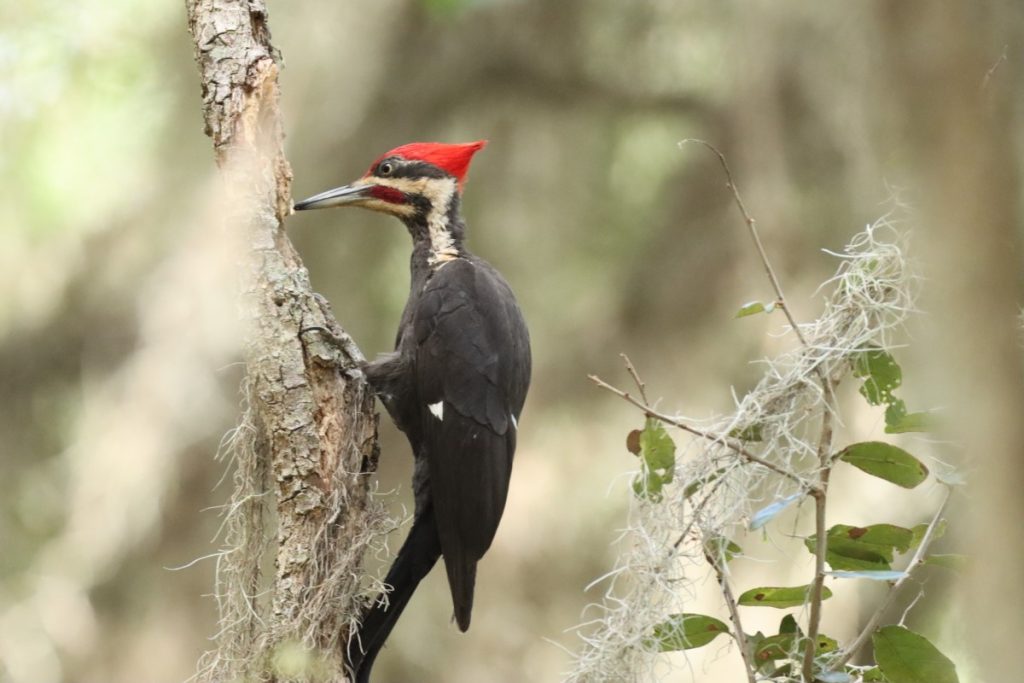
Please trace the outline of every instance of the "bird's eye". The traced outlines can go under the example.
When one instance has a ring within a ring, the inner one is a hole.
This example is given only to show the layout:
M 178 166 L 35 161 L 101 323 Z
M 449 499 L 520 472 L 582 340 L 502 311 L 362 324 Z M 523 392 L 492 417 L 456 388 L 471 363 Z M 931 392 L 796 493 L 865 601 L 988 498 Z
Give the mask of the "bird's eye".
M 385 161 L 378 165 L 377 175 L 382 177 L 386 177 L 391 175 L 395 169 L 395 167 L 393 163 L 389 161 Z

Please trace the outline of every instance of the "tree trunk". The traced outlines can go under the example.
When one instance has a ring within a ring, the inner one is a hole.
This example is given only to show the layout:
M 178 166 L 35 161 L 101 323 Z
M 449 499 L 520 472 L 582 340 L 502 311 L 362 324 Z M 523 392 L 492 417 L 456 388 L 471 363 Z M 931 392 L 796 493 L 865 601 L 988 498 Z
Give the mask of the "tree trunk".
M 962 508 L 959 545 L 972 559 L 961 585 L 957 635 L 965 635 L 978 680 L 1007 681 L 1020 677 L 1019 635 L 1024 629 L 1024 615 L 1018 607 L 1024 599 L 1019 577 L 1024 555 L 1024 541 L 1018 521 L 1024 516 L 1022 444 L 1024 440 L 1024 388 L 1020 347 L 1021 237 L 1019 134 L 1012 115 L 1020 89 L 1019 42 L 1014 35 L 1021 13 L 1018 2 L 935 3 L 924 0 L 879 0 L 877 6 L 893 80 L 894 106 L 917 178 L 923 225 L 919 233 L 926 255 L 925 307 L 935 322 L 936 337 L 928 341 L 935 405 L 942 406 L 952 442 L 963 446 L 970 487 Z
M 252 433 L 250 445 L 236 449 L 237 465 L 252 490 L 237 492 L 232 508 L 250 508 L 223 558 L 248 579 L 219 587 L 220 601 L 243 606 L 221 611 L 222 626 L 217 649 L 201 674 L 210 680 L 341 680 L 341 644 L 356 613 L 362 554 L 379 526 L 379 510 L 368 502 L 366 476 L 376 466 L 376 416 L 373 397 L 355 363 L 363 359 L 310 286 L 308 274 L 283 229 L 284 218 L 291 212 L 291 171 L 283 152 L 276 52 L 271 43 L 264 0 L 187 0 L 188 20 L 201 76 L 206 133 L 211 137 L 224 185 L 226 230 L 242 231 L 240 264 L 249 414 L 243 419 Z M 270 516 L 261 513 L 265 508 L 276 513 L 275 572 L 269 585 L 260 578 Z M 315 331 L 300 334 L 300 329 L 322 327 L 347 342 L 341 354 Z

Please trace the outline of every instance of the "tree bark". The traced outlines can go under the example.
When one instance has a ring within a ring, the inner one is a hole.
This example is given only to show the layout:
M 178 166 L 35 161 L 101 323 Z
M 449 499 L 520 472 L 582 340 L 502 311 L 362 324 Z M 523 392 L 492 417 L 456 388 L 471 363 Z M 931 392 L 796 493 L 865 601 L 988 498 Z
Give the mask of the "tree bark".
M 341 680 L 341 644 L 356 613 L 363 550 L 374 538 L 374 509 L 367 499 L 367 473 L 376 468 L 376 416 L 372 395 L 356 365 L 363 357 L 333 318 L 323 299 L 312 291 L 307 272 L 282 227 L 291 210 L 291 170 L 283 152 L 283 129 L 279 108 L 278 67 L 267 24 L 267 12 L 264 0 L 186 0 L 189 26 L 200 71 L 206 132 L 211 138 L 224 186 L 226 230 L 242 231 L 240 262 L 243 318 L 246 325 L 245 352 L 250 419 L 253 429 L 252 463 L 239 462 L 239 467 L 269 474 L 276 516 L 275 572 L 271 585 L 253 586 L 246 600 L 253 613 L 246 638 L 222 632 L 219 643 L 221 668 L 208 674 L 212 679 L 227 676 L 243 680 Z M 343 353 L 314 331 L 300 335 L 300 329 L 322 327 L 345 341 Z M 258 585 L 260 555 L 256 554 L 251 574 Z M 249 529 L 262 540 L 268 529 Z

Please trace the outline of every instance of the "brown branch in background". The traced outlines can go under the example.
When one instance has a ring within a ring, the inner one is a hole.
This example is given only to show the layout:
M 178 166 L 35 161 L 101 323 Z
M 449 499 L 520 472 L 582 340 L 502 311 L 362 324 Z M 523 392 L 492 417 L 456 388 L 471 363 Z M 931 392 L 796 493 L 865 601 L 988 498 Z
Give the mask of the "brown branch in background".
M 628 373 L 630 374 L 637 386 L 644 404 L 650 404 L 646 393 L 646 384 L 641 379 L 634 365 L 626 354 L 622 353 L 620 355 L 624 362 Z
M 727 186 L 733 195 L 734 200 L 744 219 L 761 260 L 776 295 L 776 305 L 782 309 L 791 327 L 803 346 L 807 347 L 808 343 L 790 311 L 777 276 L 768 258 L 756 227 L 755 219 L 748 213 L 733 179 L 729 166 L 722 152 L 708 142 L 698 139 L 685 139 L 679 144 L 696 143 L 704 146 L 717 156 L 726 176 Z
M 998 70 L 1008 59 L 1008 45 L 1004 45 L 1003 50 L 1000 56 L 985 74 L 981 84 L 981 89 L 984 90 L 988 88 L 993 78 Z
M 276 52 L 271 43 L 264 0 L 187 0 L 188 23 L 200 72 L 206 133 L 211 136 L 224 185 L 225 229 L 242 231 L 247 252 L 239 254 L 243 317 L 246 325 L 245 360 L 256 446 L 252 455 L 268 467 L 276 496 L 276 531 L 275 568 L 268 605 L 252 596 L 245 599 L 251 612 L 239 627 L 223 612 L 217 655 L 202 675 L 211 680 L 304 680 L 314 669 L 323 680 L 341 680 L 340 646 L 353 616 L 369 522 L 365 470 L 372 463 L 376 439 L 374 401 L 360 372 L 341 372 L 330 360 L 334 353 L 312 339 L 305 349 L 298 330 L 308 327 L 325 327 L 336 336 L 345 336 L 325 304 L 312 291 L 305 268 L 282 227 L 290 210 L 291 171 L 283 152 Z M 314 656 L 305 671 L 278 674 L 273 663 L 283 648 L 296 648 Z M 257 578 L 262 557 L 247 557 Z M 356 349 L 344 361 L 351 367 L 361 359 Z M 266 529 L 247 530 L 262 539 Z

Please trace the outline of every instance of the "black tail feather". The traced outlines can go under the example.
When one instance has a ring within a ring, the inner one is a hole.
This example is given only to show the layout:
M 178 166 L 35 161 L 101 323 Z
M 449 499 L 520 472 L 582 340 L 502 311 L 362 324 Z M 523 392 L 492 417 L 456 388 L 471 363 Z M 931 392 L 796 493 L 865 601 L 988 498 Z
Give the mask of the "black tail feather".
M 452 594 L 455 620 L 461 632 L 465 632 L 469 629 L 473 602 L 477 561 L 463 558 L 449 561 L 446 555 L 445 561 L 449 584 Z
M 369 683 L 371 670 L 375 659 L 390 634 L 421 580 L 428 574 L 441 554 L 441 547 L 432 507 L 428 507 L 416 519 L 385 580 L 392 589 L 386 599 L 386 608 L 381 598 L 376 599 L 364 615 L 358 633 L 349 640 L 346 656 L 354 683 Z

